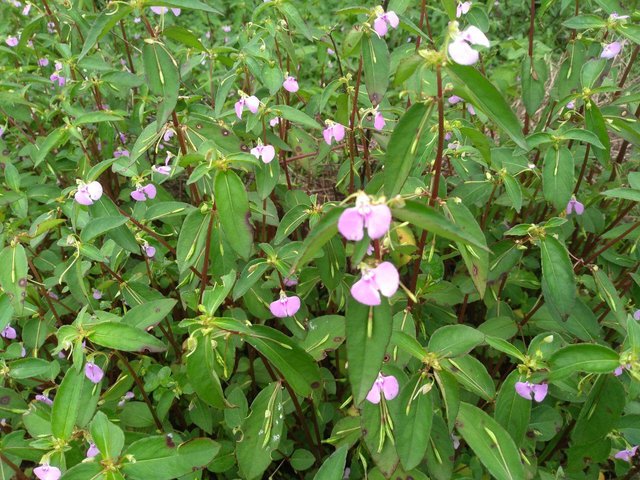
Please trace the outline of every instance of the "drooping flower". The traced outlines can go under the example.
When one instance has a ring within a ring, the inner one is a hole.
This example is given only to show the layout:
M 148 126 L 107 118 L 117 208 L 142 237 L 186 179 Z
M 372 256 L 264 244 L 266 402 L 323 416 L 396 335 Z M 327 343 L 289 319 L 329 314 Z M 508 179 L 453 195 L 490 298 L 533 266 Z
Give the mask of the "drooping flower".
M 448 47 L 448 53 L 452 60 L 461 65 L 473 65 L 479 60 L 479 53 L 470 46 L 473 45 L 480 45 L 489 48 L 490 42 L 484 33 L 477 27 L 470 25 L 463 31 L 457 33 Z
M 242 93 L 241 94 L 241 98 L 235 104 L 235 111 L 238 118 L 241 119 L 245 106 L 251 113 L 256 114 L 258 110 L 260 104 L 260 100 L 255 96 L 248 96 Z
M 331 146 L 333 138 L 337 142 L 343 141 L 345 134 L 345 128 L 343 125 L 328 120 L 324 122 L 328 125 L 323 131 L 323 136 L 327 144 Z
M 516 393 L 522 397 L 529 400 L 533 399 L 537 402 L 542 402 L 546 396 L 548 391 L 548 384 L 544 383 L 540 384 L 533 384 L 529 382 L 516 382 L 515 387 Z
M 5 40 L 6 44 L 10 47 L 14 47 L 18 45 L 19 43 L 19 38 L 14 36 L 10 36 Z
M 74 197 L 77 202 L 82 205 L 92 205 L 96 201 L 100 199 L 103 193 L 103 189 L 100 183 L 96 181 L 94 181 L 87 184 L 82 183 L 75 194 Z
M 52 466 L 46 463 L 38 467 L 34 468 L 33 472 L 39 480 L 59 480 L 61 476 L 61 471 L 58 467 Z
M 162 175 L 168 176 L 171 172 L 171 168 L 168 164 L 172 156 L 171 152 L 167 152 L 167 155 L 165 160 L 164 165 L 156 165 L 152 166 L 152 170 Z
M 457 5 L 456 12 L 456 17 L 458 18 L 462 16 L 463 15 L 468 13 L 472 5 L 472 1 L 467 1 L 461 2 L 459 1 Z
M 157 191 L 155 186 L 151 183 L 144 186 L 139 185 L 135 190 L 131 192 L 131 197 L 135 200 L 139 202 L 143 202 L 149 199 L 155 199 Z
M 47 396 L 41 394 L 37 394 L 35 397 L 35 400 L 46 404 L 51 406 L 52 404 L 53 406 L 53 400 L 52 400 Z
M 272 302 L 269 307 L 271 312 L 275 317 L 280 318 L 290 317 L 295 315 L 300 308 L 301 303 L 299 297 L 295 296 L 287 297 L 285 293 L 281 292 L 279 299 Z
M 454 105 L 464 100 L 460 97 L 456 95 L 451 95 L 448 99 L 448 103 L 452 105 Z
M 284 81 L 283 84 L 283 88 L 287 91 L 293 93 L 297 92 L 299 90 L 299 86 L 296 78 L 292 76 L 288 76 Z
M 372 205 L 369 196 L 363 192 L 359 192 L 356 198 L 355 207 L 347 208 L 341 215 L 338 221 L 338 230 L 347 240 L 358 241 L 364 237 L 364 230 L 366 227 L 369 238 L 374 240 L 383 237 L 389 229 L 392 217 L 391 211 L 387 205 L 383 204 Z
M 574 197 L 568 202 L 566 209 L 566 213 L 569 214 L 573 213 L 575 211 L 576 215 L 582 215 L 584 211 L 584 205 L 580 202 Z
M 379 372 L 378 376 L 366 397 L 368 401 L 375 404 L 379 404 L 383 396 L 388 401 L 392 400 L 399 394 L 399 384 L 397 380 L 393 375 L 385 376 Z
M 3 338 L 10 339 L 10 340 L 18 338 L 17 337 L 17 333 L 15 329 L 10 325 L 6 325 L 0 334 Z
M 175 134 L 175 130 L 171 128 L 168 128 L 165 132 L 163 136 L 163 140 L 168 143 Z
M 617 452 L 614 456 L 617 460 L 618 459 L 628 462 L 631 462 L 637 451 L 638 447 L 637 445 L 634 447 Z
M 95 384 L 99 383 L 102 379 L 104 377 L 104 373 L 102 369 L 96 364 L 91 362 L 87 362 L 85 366 L 85 375 L 89 380 Z
M 155 256 L 156 252 L 156 248 L 148 244 L 148 242 L 145 242 L 142 247 L 144 252 L 147 257 L 151 258 Z
M 394 29 L 398 28 L 399 23 L 399 19 L 396 13 L 392 11 L 385 12 L 381 11 L 382 13 L 378 12 L 376 20 L 374 22 L 374 29 L 377 34 L 381 37 L 385 36 L 388 31 L 388 27 L 390 26 Z
M 386 297 L 390 297 L 395 294 L 399 286 L 399 274 L 395 266 L 391 263 L 386 261 L 381 263 L 375 268 L 364 267 L 362 270 L 362 275 L 361 279 L 354 283 L 350 291 L 355 300 L 362 304 L 370 306 L 376 306 L 381 304 L 381 299 L 380 294 Z
M 96 443 L 90 443 L 90 445 L 86 452 L 86 458 L 92 458 L 101 453 L 95 444 Z
M 258 145 L 250 150 L 250 153 L 258 159 L 261 159 L 263 163 L 268 164 L 274 159 L 275 155 L 275 148 L 271 145 L 262 145 L 260 142 Z
M 386 122 L 381 112 L 376 112 L 375 116 L 374 117 L 374 128 L 377 130 L 382 130 L 386 124 Z
M 612 59 L 616 57 L 620 52 L 622 48 L 622 42 L 615 41 L 604 45 L 603 50 L 600 56 L 602 58 L 608 59 Z
M 631 369 L 631 364 L 625 364 L 617 367 L 614 371 L 614 376 L 620 376 L 625 371 L 623 370 L 627 370 Z
M 48 66 L 49 62 L 49 60 L 45 57 L 38 59 L 38 65 L 42 67 L 44 67 Z

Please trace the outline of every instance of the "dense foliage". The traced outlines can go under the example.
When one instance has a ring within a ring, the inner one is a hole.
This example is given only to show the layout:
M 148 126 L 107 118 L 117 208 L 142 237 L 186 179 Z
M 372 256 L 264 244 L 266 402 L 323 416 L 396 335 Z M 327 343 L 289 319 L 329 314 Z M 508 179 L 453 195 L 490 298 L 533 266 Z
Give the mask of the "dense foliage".
M 382 6 L 322 1 L 93 0 L 5 0 L 0 5 L 0 330 L 0 426 L 0 478 L 47 480 L 257 478 L 354 479 L 630 479 L 640 472 L 640 261 L 640 211 L 638 54 L 640 41 L 637 0 L 433 1 L 386 0 Z

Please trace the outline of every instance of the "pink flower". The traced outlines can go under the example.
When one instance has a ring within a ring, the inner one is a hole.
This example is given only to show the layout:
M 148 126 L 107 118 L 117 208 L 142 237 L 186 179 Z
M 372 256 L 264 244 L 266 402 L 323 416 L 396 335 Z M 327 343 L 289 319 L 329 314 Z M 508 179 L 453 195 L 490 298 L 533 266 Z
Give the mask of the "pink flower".
M 470 104 L 467 105 L 467 110 L 470 115 L 472 116 L 476 115 L 476 113 L 474 107 Z
M 231 26 L 225 25 L 226 26 L 222 26 L 221 28 L 223 32 L 227 33 L 231 32 Z
M 250 153 L 258 159 L 262 159 L 263 163 L 268 164 L 274 159 L 275 155 L 275 148 L 271 145 L 265 145 L 259 144 L 250 150 Z
M 152 12 L 155 14 L 160 15 L 168 13 L 169 9 L 168 7 L 152 6 L 154 7 L 150 7 Z M 181 9 L 177 8 L 171 8 L 171 10 L 174 15 L 175 16 L 179 16 L 181 12 Z
M 66 82 L 66 78 L 63 76 L 59 75 L 58 71 L 57 71 L 50 75 L 50 80 L 55 83 L 56 81 L 60 87 L 65 86 Z
M 74 196 L 76 202 L 82 205 L 92 205 L 96 201 L 100 199 L 103 193 L 103 189 L 100 183 L 96 181 L 94 181 L 87 184 L 81 184 Z
M 44 67 L 48 66 L 49 62 L 49 60 L 45 57 L 38 59 L 38 65 L 42 67 Z
M 335 51 L 331 48 L 327 48 L 327 50 L 326 50 L 329 55 L 334 55 L 335 53 Z
M 46 404 L 51 406 L 52 404 L 53 406 L 53 402 L 51 399 L 44 395 L 39 394 L 35 396 L 35 400 Z
M 399 394 L 399 384 L 397 380 L 393 375 L 385 376 L 380 372 L 372 387 L 366 397 L 368 401 L 375 404 L 379 404 L 383 396 L 388 401 L 393 399 Z
M 457 63 L 463 65 L 473 65 L 479 60 L 479 53 L 470 46 L 473 45 L 478 45 L 490 47 L 490 42 L 481 30 L 474 26 L 469 26 L 463 31 L 456 34 L 453 40 L 448 47 L 449 56 Z
M 611 21 L 622 20 L 629 18 L 629 15 L 618 15 L 617 12 L 612 12 L 609 17 L 609 18 Z
M 621 365 L 617 367 L 614 371 L 614 376 L 620 376 L 625 371 L 623 370 L 627 370 L 631 369 L 631 364 L 624 364 L 626 365 Z
M 2 126 L 0 126 L 0 138 L 2 138 L 2 136 L 3 136 L 5 132 L 5 128 Z
M 150 258 L 154 257 L 156 253 L 156 249 L 152 246 L 145 242 L 142 247 L 144 252 L 146 256 Z
M 341 215 L 338 221 L 338 230 L 347 240 L 358 241 L 364 237 L 364 230 L 366 227 L 369 238 L 374 239 L 378 239 L 385 235 L 390 226 L 392 216 L 389 208 L 386 204 L 371 205 L 369 197 L 364 192 L 360 192 L 356 198 L 355 207 L 347 208 Z
M 622 43 L 617 41 L 616 41 L 609 44 L 605 44 L 602 52 L 600 56 L 602 58 L 608 59 L 612 59 L 616 57 L 620 52 L 622 48 Z
M 240 119 L 242 118 L 242 114 L 245 106 L 251 113 L 256 114 L 258 110 L 260 104 L 260 100 L 254 96 L 250 96 L 242 95 L 239 101 L 235 103 L 235 109 L 237 117 Z
M 456 95 L 453 95 L 448 98 L 448 103 L 452 105 L 454 105 L 464 100 L 460 97 Z
M 448 141 L 449 140 L 450 140 L 452 136 L 451 132 L 446 132 L 444 138 L 444 140 Z
M 114 158 L 127 157 L 131 156 L 130 155 L 130 152 L 126 149 L 124 149 L 118 148 L 113 154 Z
M 633 313 L 633 318 L 636 320 L 640 321 L 640 308 Z
M 92 458 L 100 454 L 100 452 L 96 445 L 94 443 L 90 443 L 90 445 L 86 453 L 86 458 Z
M 297 92 L 299 90 L 299 86 L 297 81 L 295 77 L 291 76 L 289 76 L 284 80 L 283 84 L 283 88 L 287 91 L 293 93 Z
M 575 210 L 576 215 L 582 215 L 584 211 L 584 205 L 573 197 L 568 203 L 566 208 L 566 212 L 568 215 L 574 212 Z
M 472 5 L 472 1 L 466 1 L 462 2 L 458 2 L 456 10 L 456 17 L 458 18 L 462 16 L 463 15 L 468 13 Z
M 290 317 L 295 315 L 300 308 L 301 303 L 299 297 L 295 296 L 287 297 L 285 293 L 281 292 L 279 299 L 272 302 L 269 307 L 271 312 L 275 317 L 280 318 Z
M 171 128 L 168 128 L 165 132 L 163 136 L 163 139 L 165 142 L 169 142 L 171 138 L 175 135 L 175 131 Z
M 27 3 L 24 7 L 21 13 L 22 13 L 23 16 L 28 16 L 31 8 L 33 6 L 29 3 Z
M 617 459 L 623 460 L 624 461 L 631 462 L 632 457 L 635 456 L 638 446 L 634 446 L 634 447 L 617 452 L 614 456 Z
M 343 125 L 329 121 L 327 121 L 327 127 L 323 131 L 323 136 L 327 144 L 331 146 L 333 138 L 337 142 L 343 141 L 345 134 L 345 128 Z
M 14 47 L 18 45 L 19 43 L 19 38 L 14 36 L 10 36 L 5 40 L 6 44 L 10 47 Z
M 135 397 L 134 392 L 128 391 L 121 399 L 118 403 L 119 408 L 120 407 L 123 407 L 126 402 L 127 401 Z
M 155 186 L 152 184 L 148 184 L 144 186 L 139 186 L 131 193 L 131 197 L 135 200 L 139 202 L 143 202 L 149 199 L 155 199 L 157 191 Z
M 59 480 L 61 476 L 61 470 L 55 466 L 51 466 L 46 463 L 34 469 L 33 472 L 39 480 Z
M 87 362 L 85 366 L 85 375 L 92 383 L 96 384 L 100 382 L 104 376 L 104 372 L 100 367 L 95 364 L 91 362 Z
M 168 176 L 171 172 L 171 168 L 168 164 L 172 156 L 170 152 L 167 152 L 167 154 L 164 165 L 156 165 L 152 166 L 152 170 L 162 175 Z
M 574 109 L 575 107 L 575 103 L 572 99 L 572 101 L 570 101 L 566 104 L 566 108 L 569 109 Z
M 377 14 L 377 18 L 374 22 L 374 29 L 377 34 L 381 37 L 385 36 L 388 31 L 388 25 L 395 29 L 399 24 L 399 19 L 396 13 L 392 11 L 389 11 L 381 14 Z
M 529 382 L 516 382 L 515 387 L 516 393 L 522 397 L 528 400 L 534 399 L 537 402 L 542 402 L 546 396 L 548 391 L 548 384 L 544 383 L 540 384 L 533 384 Z
M 275 117 L 269 121 L 270 126 L 273 127 L 274 127 L 280 123 L 280 119 L 279 117 Z
M 17 333 L 15 329 L 10 325 L 6 325 L 0 334 L 3 338 L 10 339 L 10 340 L 18 338 L 17 337 Z
M 397 270 L 393 264 L 389 262 L 383 262 L 373 269 L 367 267 L 363 268 L 361 279 L 354 283 L 350 291 L 355 300 L 362 304 L 372 306 L 380 305 L 381 301 L 380 293 L 386 297 L 390 297 L 394 295 L 399 286 L 399 275 Z
M 97 289 L 93 289 L 92 296 L 95 300 L 100 300 L 102 297 L 102 293 L 101 291 Z
M 290 287 L 294 286 L 298 284 L 298 281 L 296 277 L 285 277 L 283 280 L 284 285 L 288 287 Z
M 375 116 L 374 117 L 374 128 L 377 130 L 382 130 L 386 124 L 385 120 L 381 112 L 376 112 Z

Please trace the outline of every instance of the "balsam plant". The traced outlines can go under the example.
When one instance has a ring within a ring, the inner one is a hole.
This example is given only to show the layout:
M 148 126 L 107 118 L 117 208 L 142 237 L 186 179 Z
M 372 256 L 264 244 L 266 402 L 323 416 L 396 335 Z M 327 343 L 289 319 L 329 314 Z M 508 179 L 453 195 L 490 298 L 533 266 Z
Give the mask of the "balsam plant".
M 640 313 L 638 68 L 640 16 L 637 0 L 428 1 L 385 0 L 382 5 L 309 0 L 210 2 L 198 0 L 62 1 L 5 0 L 0 5 L 0 334 L 0 478 L 44 480 L 262 478 L 338 479 L 634 479 L 640 472 Z

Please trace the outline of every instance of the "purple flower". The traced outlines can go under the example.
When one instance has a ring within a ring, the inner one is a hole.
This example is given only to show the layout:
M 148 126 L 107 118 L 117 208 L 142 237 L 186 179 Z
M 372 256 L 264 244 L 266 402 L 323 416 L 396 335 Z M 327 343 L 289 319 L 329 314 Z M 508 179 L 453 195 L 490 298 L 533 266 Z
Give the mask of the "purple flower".
M 271 312 L 274 316 L 278 318 L 282 318 L 294 316 L 299 309 L 301 304 L 300 299 L 298 296 L 287 297 L 285 293 L 281 292 L 279 299 L 272 302 L 269 307 Z
M 618 15 L 617 12 L 612 12 L 609 17 L 609 20 L 614 21 L 619 20 L 623 20 L 629 18 L 629 15 Z
M 374 128 L 377 130 L 382 130 L 386 124 L 385 120 L 381 112 L 376 112 L 375 116 L 374 117 Z
M 271 145 L 266 145 L 258 144 L 257 146 L 251 149 L 250 153 L 258 159 L 262 159 L 263 163 L 268 164 L 274 159 L 275 155 L 275 148 Z
M 375 250 L 372 244 L 370 242 L 369 245 L 367 247 L 366 254 L 370 256 L 374 253 Z
M 169 9 L 168 7 L 155 6 L 151 6 L 151 10 L 154 14 L 161 15 L 168 13 Z M 179 16 L 181 12 L 181 9 L 177 8 L 171 8 L 171 10 L 174 15 L 175 16 Z
M 167 152 L 167 154 L 164 165 L 156 165 L 152 166 L 152 170 L 162 175 L 168 176 L 171 172 L 171 168 L 168 164 L 172 156 L 171 152 Z
M 50 34 L 56 33 L 55 32 L 55 23 L 53 22 L 48 22 L 47 25 L 47 29 Z
M 456 95 L 451 95 L 448 99 L 448 103 L 452 105 L 454 105 L 464 100 L 460 97 Z
M 95 364 L 91 362 L 87 362 L 85 366 L 85 375 L 92 383 L 96 384 L 100 382 L 104 376 L 104 372 L 100 367 Z
M 139 202 L 143 202 L 149 199 L 155 199 L 157 191 L 155 186 L 152 184 L 148 184 L 144 186 L 139 186 L 131 193 L 131 197 L 135 200 Z
M 24 16 L 28 16 L 31 8 L 33 6 L 29 3 L 27 3 L 24 7 L 22 11 L 22 15 Z
M 3 136 L 5 132 L 5 128 L 2 126 L 0 126 L 0 138 L 2 138 L 2 136 Z
M 60 87 L 64 86 L 66 83 L 66 78 L 63 76 L 59 75 L 58 71 L 57 71 L 50 75 L 50 80 L 55 83 L 56 81 Z
M 355 300 L 362 304 L 372 306 L 380 305 L 381 301 L 380 293 L 386 297 L 390 297 L 394 295 L 399 286 L 399 275 L 395 266 L 391 263 L 386 261 L 381 263 L 375 268 L 364 267 L 362 270 L 362 275 L 361 279 L 354 283 L 350 291 Z
M 640 321 L 640 308 L 633 313 L 633 318 L 636 320 Z
M 614 371 L 614 376 L 620 376 L 625 371 L 623 370 L 627 370 L 631 369 L 631 364 L 628 363 L 628 364 L 618 366 Z
M 355 207 L 347 208 L 341 215 L 338 221 L 338 230 L 347 240 L 358 241 L 364 237 L 364 230 L 366 227 L 369 238 L 374 239 L 378 239 L 385 235 L 389 229 L 391 222 L 391 212 L 388 206 L 384 204 L 371 205 L 368 195 L 361 191 L 356 198 Z
M 616 57 L 620 52 L 622 48 L 622 43 L 617 41 L 616 41 L 609 44 L 605 44 L 602 52 L 600 56 L 602 58 L 608 59 L 612 59 Z
M 18 45 L 19 41 L 19 38 L 14 36 L 10 36 L 5 40 L 6 44 L 10 47 L 14 47 Z
M 100 199 L 103 193 L 103 189 L 100 183 L 96 181 L 94 181 L 87 184 L 82 183 L 78 189 L 74 196 L 76 202 L 82 205 L 92 205 L 96 201 Z
M 274 127 L 280 123 L 280 119 L 279 117 L 275 117 L 269 121 L 270 126 L 273 127 Z
M 33 472 L 39 480 L 59 480 L 61 476 L 61 470 L 55 466 L 51 466 L 47 463 L 46 463 L 34 469 Z
M 328 125 L 323 131 L 323 136 L 327 144 L 331 146 L 333 138 L 337 142 L 343 141 L 345 134 L 345 128 L 343 125 L 329 121 L 324 122 Z
M 299 90 L 299 86 L 297 81 L 295 77 L 291 76 L 289 76 L 284 80 L 283 84 L 283 88 L 287 91 L 293 93 L 297 92 Z
M 118 403 L 119 408 L 120 407 L 123 407 L 126 402 L 127 401 L 133 398 L 134 398 L 134 393 L 130 391 L 128 391 L 121 399 Z
M 260 104 L 260 100 L 254 96 L 247 96 L 242 94 L 240 99 L 235 104 L 235 111 L 238 118 L 241 119 L 243 111 L 245 106 L 251 113 L 256 114 L 258 110 Z
M 51 406 L 52 404 L 53 406 L 53 400 L 52 400 L 47 396 L 40 394 L 39 394 L 35 396 L 35 400 L 46 404 Z
M 227 33 L 231 32 L 232 28 L 231 26 L 227 25 L 223 26 L 221 28 L 223 32 Z
M 489 48 L 490 44 L 489 40 L 481 30 L 474 26 L 469 26 L 463 31 L 457 33 L 448 47 L 449 56 L 457 63 L 463 65 L 473 65 L 479 60 L 479 53 L 470 46 L 473 45 L 480 45 Z
M 566 104 L 566 108 L 569 109 L 574 109 L 575 107 L 575 103 L 572 99 L 572 101 L 570 101 Z
M 92 296 L 95 300 L 100 300 L 102 297 L 102 293 L 101 291 L 97 289 L 93 289 Z
M 383 396 L 388 401 L 393 399 L 399 394 L 399 384 L 397 380 L 393 375 L 385 376 L 380 372 L 372 387 L 366 397 L 368 401 L 375 404 L 379 404 Z
M 10 325 L 6 325 L 0 334 L 3 338 L 10 339 L 10 340 L 18 338 L 17 337 L 17 333 L 15 329 Z
M 472 1 L 466 1 L 462 2 L 458 2 L 456 10 L 456 17 L 458 18 L 462 16 L 463 15 L 468 13 L 472 5 Z
M 175 130 L 171 129 L 173 128 L 168 128 L 165 132 L 163 136 L 163 140 L 166 142 L 169 142 L 171 138 L 175 135 Z
M 113 154 L 114 158 L 127 157 L 131 156 L 130 155 L 130 153 L 127 149 L 117 148 L 119 149 L 115 150 Z
M 446 132 L 444 138 L 444 140 L 448 141 L 449 140 L 450 140 L 452 136 L 451 132 Z
M 575 210 L 576 215 L 582 215 L 584 211 L 584 205 L 573 197 L 568 203 L 566 208 L 566 212 L 568 215 L 574 212 Z
M 624 461 L 631 462 L 632 457 L 635 456 L 638 446 L 634 446 L 634 447 L 617 452 L 614 456 L 617 459 L 623 460 Z
M 329 55 L 334 55 L 335 53 L 335 51 L 331 48 L 327 48 L 327 50 L 326 50 Z
M 100 452 L 96 445 L 94 443 L 90 443 L 90 445 L 87 451 L 86 452 L 86 458 L 92 458 L 100 454 Z
M 542 402 L 546 396 L 548 391 L 548 384 L 544 383 L 540 384 L 533 384 L 529 382 L 516 382 L 515 387 L 516 393 L 522 397 L 528 400 L 534 399 L 537 402 Z
M 476 113 L 474 107 L 470 104 L 467 105 L 467 110 L 470 115 L 472 116 L 476 115 Z
M 385 36 L 388 31 L 388 25 L 395 29 L 399 24 L 399 19 L 396 13 L 392 11 L 389 11 L 381 14 L 379 12 L 375 21 L 374 22 L 374 29 L 377 34 L 381 37 Z
M 147 257 L 151 258 L 155 256 L 156 252 L 156 251 L 155 247 L 151 246 L 146 242 L 145 242 L 142 247 L 144 252 Z
M 42 67 L 44 67 L 48 66 L 49 62 L 49 60 L 45 57 L 38 59 L 38 65 Z
M 61 62 L 60 61 L 56 61 L 54 64 L 55 70 L 58 71 L 62 70 L 63 67 Z
M 298 284 L 298 281 L 296 277 L 285 277 L 283 280 L 283 284 L 288 287 L 290 287 L 294 286 Z

